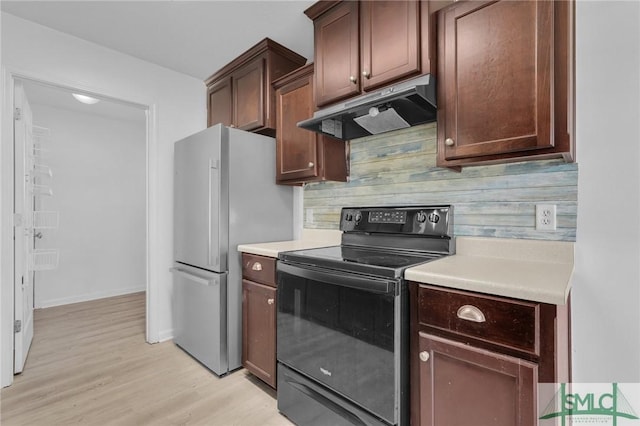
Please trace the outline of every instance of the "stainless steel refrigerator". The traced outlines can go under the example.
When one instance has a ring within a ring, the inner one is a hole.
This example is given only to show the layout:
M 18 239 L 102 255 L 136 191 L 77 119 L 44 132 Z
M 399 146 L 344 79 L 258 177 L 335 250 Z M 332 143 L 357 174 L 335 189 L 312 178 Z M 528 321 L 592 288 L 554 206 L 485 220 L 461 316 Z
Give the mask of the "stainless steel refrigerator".
M 176 142 L 174 149 L 174 240 L 173 293 L 174 342 L 192 356 L 218 375 L 223 375 L 241 366 L 242 342 L 242 301 L 241 254 L 236 251 L 239 244 L 292 239 L 293 229 L 292 221 L 293 211 L 292 188 L 275 184 L 275 139 L 219 125 L 216 125 Z

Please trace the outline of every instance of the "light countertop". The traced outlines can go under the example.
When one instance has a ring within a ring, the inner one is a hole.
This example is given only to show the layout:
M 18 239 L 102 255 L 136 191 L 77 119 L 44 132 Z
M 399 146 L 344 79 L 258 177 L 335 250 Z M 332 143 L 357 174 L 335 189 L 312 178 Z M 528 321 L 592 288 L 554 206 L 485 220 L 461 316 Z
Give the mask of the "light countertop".
M 249 244 L 243 244 L 238 246 L 238 251 L 242 252 L 276 258 L 280 252 L 296 250 L 300 250 L 330 246 L 340 245 L 341 241 L 341 231 L 325 230 L 303 229 L 301 239 L 296 240 L 273 242 Z
M 456 254 L 407 269 L 404 276 L 407 280 L 452 288 L 557 305 L 566 304 L 571 287 L 571 280 L 574 264 L 574 243 L 568 242 L 472 237 L 456 237 Z M 301 238 L 296 240 L 239 245 L 237 251 L 276 258 L 280 252 L 331 246 L 340 244 L 341 231 L 327 230 L 310 230 L 304 229 Z
M 457 237 L 456 242 L 456 254 L 431 262 L 407 269 L 404 276 L 407 280 L 453 288 L 558 305 L 566 304 L 570 289 L 574 263 L 574 243 L 568 242 L 466 237 Z

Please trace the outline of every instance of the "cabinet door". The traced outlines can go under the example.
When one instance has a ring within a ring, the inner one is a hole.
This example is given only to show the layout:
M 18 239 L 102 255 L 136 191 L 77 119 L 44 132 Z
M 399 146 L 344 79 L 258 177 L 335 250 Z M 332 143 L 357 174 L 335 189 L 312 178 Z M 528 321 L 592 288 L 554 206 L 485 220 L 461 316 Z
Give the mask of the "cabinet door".
M 276 293 L 277 289 L 250 281 L 243 280 L 243 334 L 242 365 L 259 378 L 271 386 L 276 387 Z
M 420 72 L 420 51 L 419 2 L 413 1 L 365 1 L 361 3 L 362 66 L 361 70 L 362 86 L 364 90 L 372 89 L 411 74 L 416 74 Z
M 553 43 L 554 2 L 538 1 L 475 2 L 457 4 L 440 12 L 438 30 L 438 58 L 440 83 L 438 97 L 438 149 L 443 152 L 445 160 L 493 155 L 553 147 L 552 119 Z
M 316 105 L 321 106 L 360 93 L 358 6 L 360 2 L 352 1 L 345 1 L 337 5 L 314 21 L 315 63 Z
M 244 66 L 232 75 L 233 83 L 233 99 L 234 121 L 235 126 L 240 129 L 249 131 L 265 126 L 265 120 L 264 108 L 265 82 L 265 71 L 264 58 L 261 57 L 256 60 Z
M 281 181 L 314 177 L 318 175 L 317 140 L 316 133 L 297 127 L 298 122 L 309 118 L 313 115 L 312 106 L 313 91 L 312 84 L 312 76 L 308 76 L 279 88 L 276 95 L 277 124 L 276 129 L 277 181 Z
M 537 365 L 521 359 L 492 352 L 420 332 L 419 336 L 420 426 L 461 425 L 498 426 L 534 426 L 536 422 Z
M 232 82 L 230 76 L 215 83 L 208 88 L 208 127 L 220 123 L 226 126 L 233 124 L 232 97 Z

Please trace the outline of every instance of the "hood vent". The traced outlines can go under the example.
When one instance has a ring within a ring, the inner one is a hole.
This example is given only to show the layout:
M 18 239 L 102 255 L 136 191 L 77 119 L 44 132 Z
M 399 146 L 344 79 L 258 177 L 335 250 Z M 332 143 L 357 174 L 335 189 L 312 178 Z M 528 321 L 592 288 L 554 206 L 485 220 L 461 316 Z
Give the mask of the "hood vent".
M 387 87 L 375 92 L 366 94 L 315 112 L 312 118 L 298 123 L 298 127 L 303 128 L 344 140 L 349 140 L 436 121 L 435 80 L 432 75 L 425 75 Z

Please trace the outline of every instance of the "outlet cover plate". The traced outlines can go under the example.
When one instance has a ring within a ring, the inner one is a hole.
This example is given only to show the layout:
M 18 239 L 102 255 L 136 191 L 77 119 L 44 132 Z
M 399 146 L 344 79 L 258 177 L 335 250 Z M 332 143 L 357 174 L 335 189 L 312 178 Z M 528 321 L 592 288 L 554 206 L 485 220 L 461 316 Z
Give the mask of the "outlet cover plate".
M 556 230 L 556 205 L 552 204 L 536 204 L 536 230 L 545 231 L 552 231 Z

